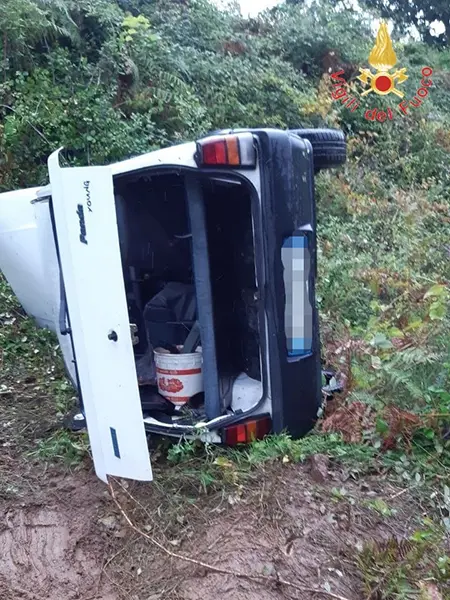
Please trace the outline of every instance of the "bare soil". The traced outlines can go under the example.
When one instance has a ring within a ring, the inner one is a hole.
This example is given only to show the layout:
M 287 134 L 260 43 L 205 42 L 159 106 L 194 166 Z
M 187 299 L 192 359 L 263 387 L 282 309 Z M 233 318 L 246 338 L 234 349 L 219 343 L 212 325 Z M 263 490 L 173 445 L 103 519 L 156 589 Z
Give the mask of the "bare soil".
M 98 600 L 116 600 L 110 586 L 100 581 L 105 546 L 100 535 L 96 533 L 95 516 L 102 493 L 101 486 L 88 474 L 81 472 L 60 478 L 55 472 L 50 481 L 34 496 L 31 492 L 25 502 L 1 501 L 0 558 L 0 597 L 9 600 L 21 599 L 26 600 L 59 600 L 63 599 L 71 600 L 92 598 Z
M 331 467 L 327 481 L 319 484 L 312 480 L 309 465 L 283 465 L 278 464 L 260 472 L 262 480 L 234 494 L 214 494 L 197 500 L 183 510 L 159 490 L 140 485 L 131 486 L 126 493 L 131 519 L 153 537 L 163 543 L 168 550 L 223 569 L 255 577 L 264 576 L 287 581 L 302 589 L 214 572 L 200 565 L 188 564 L 166 554 L 141 537 L 133 534 L 127 551 L 118 555 L 110 566 L 121 578 L 123 595 L 141 600 L 161 598 L 190 600 L 215 600 L 218 596 L 224 600 L 266 600 L 287 597 L 307 600 L 321 597 L 311 590 L 330 591 L 351 600 L 366 598 L 354 558 L 367 539 L 380 541 L 395 537 L 401 539 L 415 531 L 415 516 L 420 516 L 418 509 L 403 491 L 376 477 L 354 482 L 343 470 Z M 384 498 L 393 514 L 389 517 L 381 517 L 372 507 L 376 498 Z M 158 511 L 167 511 L 178 526 L 162 529 Z M 134 569 L 130 572 L 129 556 L 133 556 Z
M 30 455 L 35 449 L 38 441 L 52 434 L 59 426 L 52 398 L 44 395 L 34 379 L 21 378 L 0 392 L 0 596 L 1 600 L 117 600 L 113 585 L 102 577 L 102 570 L 109 545 L 98 519 L 103 505 L 110 501 L 104 485 L 96 479 L 88 459 L 80 468 L 70 470 L 63 462 L 53 465 L 34 459 Z
M 162 549 L 130 528 L 112 500 L 107 487 L 94 476 L 89 457 L 75 469 L 70 469 L 61 462 L 51 465 L 30 458 L 29 451 L 57 425 L 50 398 L 30 399 L 32 394 L 20 391 L 0 396 L 0 425 L 2 452 L 0 459 L 0 598 L 6 600 L 177 600 L 216 600 L 265 600 L 283 598 L 315 599 L 327 596 L 326 591 L 354 600 L 366 597 L 354 558 L 366 539 L 382 540 L 394 536 L 403 538 L 415 529 L 413 514 L 420 516 L 420 510 L 406 492 L 377 477 L 356 478 L 335 465 L 312 465 L 271 464 L 255 471 L 250 478 L 204 488 L 195 472 L 189 472 L 189 466 L 171 466 L 156 451 L 153 455 L 155 481 L 150 484 L 113 482 L 120 505 L 140 530 L 167 549 Z M 380 516 L 372 506 L 377 497 L 385 501 L 391 512 L 390 516 Z M 216 573 L 198 563 L 206 563 L 236 573 L 229 574 Z M 242 575 L 270 577 L 272 581 L 237 577 L 236 572 Z M 172 555 L 180 554 L 198 561 L 194 565 Z M 278 578 L 293 583 L 296 587 L 276 584 Z M 312 590 L 322 590 L 323 596 Z

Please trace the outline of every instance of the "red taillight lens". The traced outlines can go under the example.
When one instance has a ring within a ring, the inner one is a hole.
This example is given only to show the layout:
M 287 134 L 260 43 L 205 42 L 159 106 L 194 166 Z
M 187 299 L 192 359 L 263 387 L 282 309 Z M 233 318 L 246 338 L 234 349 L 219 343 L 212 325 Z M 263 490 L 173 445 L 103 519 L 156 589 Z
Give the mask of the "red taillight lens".
M 223 165 L 227 164 L 227 151 L 226 144 L 224 140 L 219 140 L 205 145 L 203 148 L 203 163 L 207 165 Z
M 257 419 L 251 420 L 241 424 L 233 425 L 224 429 L 224 442 L 228 445 L 234 445 L 242 443 L 249 443 L 255 440 L 260 439 L 270 433 L 272 425 L 271 418 L 269 417 L 262 417 Z
M 256 167 L 256 150 L 254 144 L 253 136 L 250 132 L 233 135 L 225 135 L 215 136 L 202 140 L 197 143 L 197 152 L 196 159 L 199 166 L 226 166 L 252 168 Z

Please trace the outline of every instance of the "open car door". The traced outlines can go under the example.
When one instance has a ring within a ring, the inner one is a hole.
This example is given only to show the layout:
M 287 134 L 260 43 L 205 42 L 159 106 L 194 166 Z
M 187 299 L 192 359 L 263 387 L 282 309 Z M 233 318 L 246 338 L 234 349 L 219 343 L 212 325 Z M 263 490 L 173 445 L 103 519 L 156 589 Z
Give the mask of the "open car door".
M 140 480 L 152 480 L 152 474 L 140 400 L 122 270 L 112 175 L 110 167 L 61 168 L 58 150 L 49 157 L 48 166 L 51 185 L 55 235 L 67 305 L 67 310 L 92 453 L 97 476 L 105 481 L 111 475 Z

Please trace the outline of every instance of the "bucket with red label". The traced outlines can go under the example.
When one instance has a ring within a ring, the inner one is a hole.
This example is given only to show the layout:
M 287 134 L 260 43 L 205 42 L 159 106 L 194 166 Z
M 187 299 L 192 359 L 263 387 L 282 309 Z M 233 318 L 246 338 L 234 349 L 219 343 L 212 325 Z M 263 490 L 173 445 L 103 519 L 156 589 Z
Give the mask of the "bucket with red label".
M 173 403 L 176 407 L 180 407 L 187 403 L 192 397 L 199 393 L 204 391 L 202 368 L 202 352 L 200 347 L 195 353 L 187 354 L 173 354 L 164 349 L 159 348 L 154 351 L 158 390 L 161 395 Z

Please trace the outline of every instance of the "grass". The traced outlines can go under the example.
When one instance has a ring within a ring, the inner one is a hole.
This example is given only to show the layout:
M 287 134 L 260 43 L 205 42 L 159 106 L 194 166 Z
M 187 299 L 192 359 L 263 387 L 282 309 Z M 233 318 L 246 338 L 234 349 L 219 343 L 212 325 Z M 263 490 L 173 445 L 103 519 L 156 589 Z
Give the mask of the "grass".
M 360 444 L 346 444 L 340 435 L 336 434 L 327 435 L 316 432 L 298 440 L 294 440 L 288 434 L 271 435 L 247 445 L 231 448 L 212 445 L 205 445 L 197 440 L 189 441 L 181 441 L 168 449 L 167 456 L 169 463 L 175 464 L 181 467 L 185 466 L 188 473 L 192 475 L 194 464 L 200 478 L 210 485 L 217 485 L 220 481 L 231 482 L 242 482 L 258 469 L 262 469 L 266 465 L 276 463 L 282 464 L 300 463 L 305 461 L 313 455 L 324 454 L 361 473 L 372 467 L 375 450 L 368 445 Z
M 38 441 L 36 449 L 28 453 L 28 457 L 37 458 L 46 462 L 56 462 L 60 461 L 69 466 L 76 466 L 83 462 L 83 461 L 89 453 L 89 442 L 87 433 L 74 433 L 64 430 L 60 430 L 45 439 Z
M 376 438 L 360 443 L 347 443 L 339 433 L 327 434 L 315 431 L 302 438 L 294 441 L 288 434 L 271 435 L 261 440 L 257 440 L 250 444 L 234 448 L 206 445 L 196 440 L 190 441 L 182 441 L 169 447 L 167 454 L 168 462 L 175 464 L 191 464 L 195 462 L 210 467 L 233 466 L 242 473 L 246 473 L 269 462 L 300 463 L 317 454 L 323 454 L 349 469 L 356 476 L 361 476 L 368 472 L 388 472 L 406 482 L 412 482 L 445 479 L 450 471 L 450 456 L 444 448 L 448 446 L 446 442 L 442 442 L 442 449 L 438 456 L 434 443 L 429 444 L 429 450 L 418 442 L 423 440 L 420 434 L 408 448 L 400 446 L 397 450 L 382 452 Z

